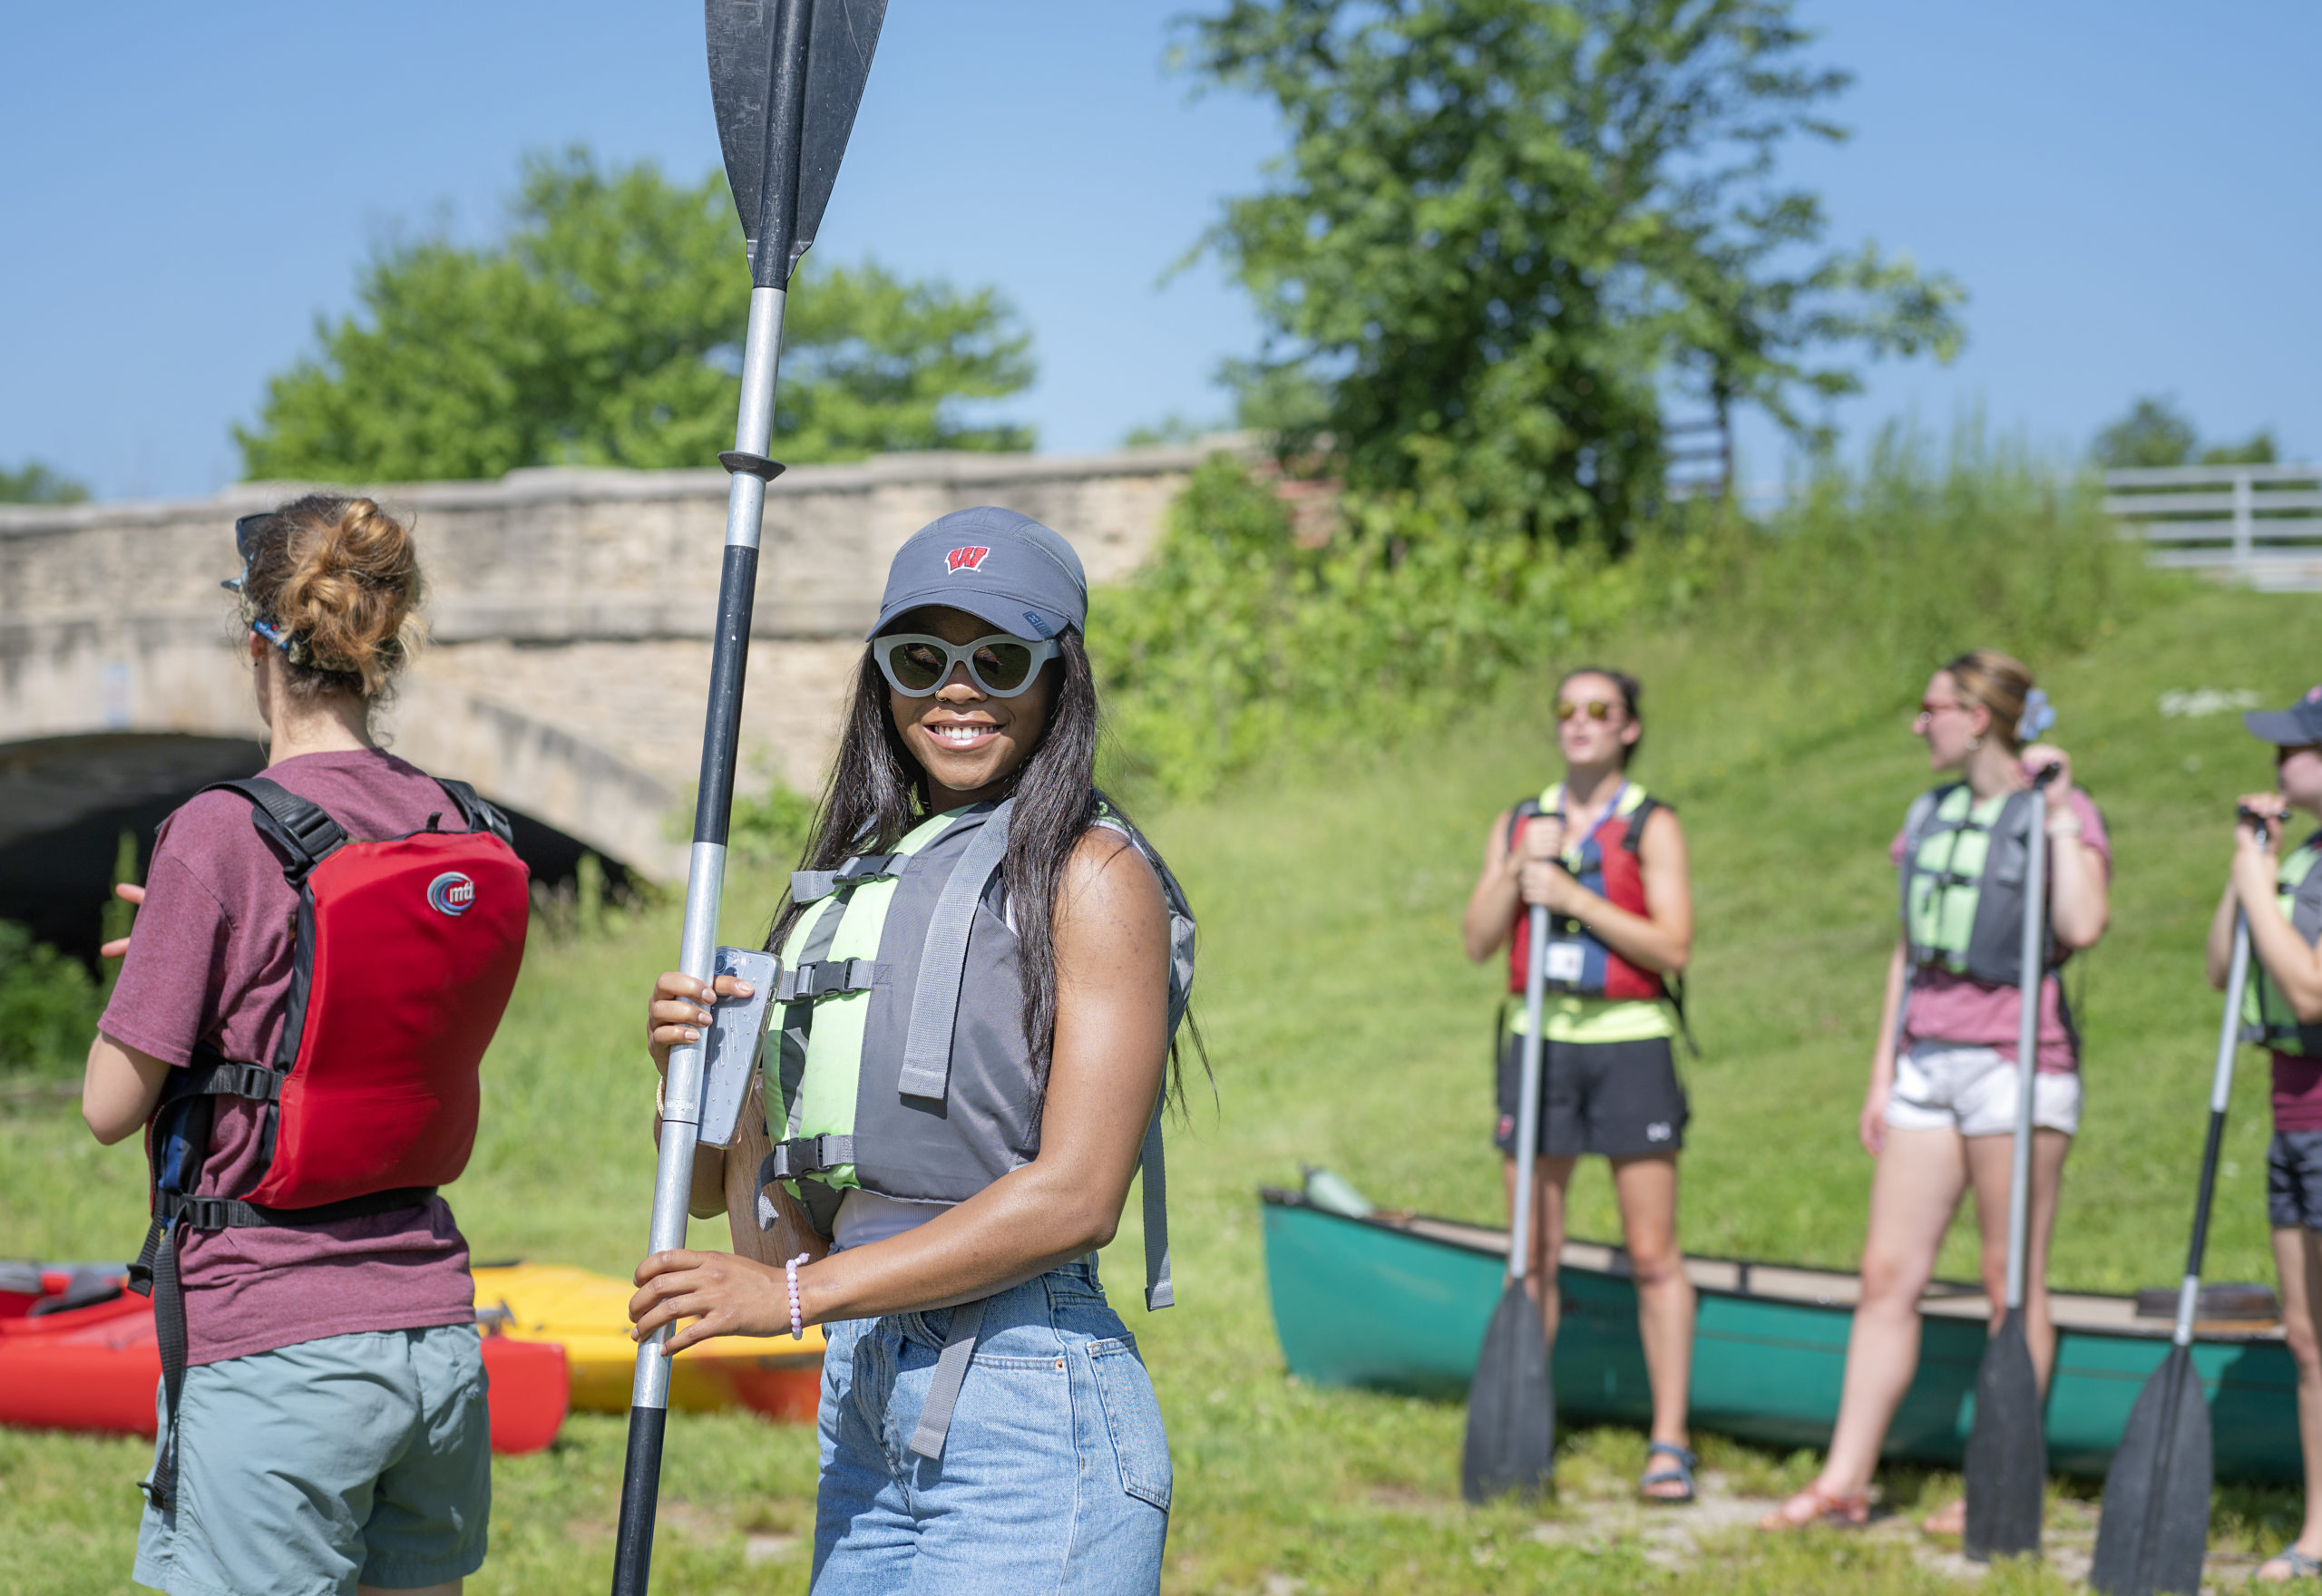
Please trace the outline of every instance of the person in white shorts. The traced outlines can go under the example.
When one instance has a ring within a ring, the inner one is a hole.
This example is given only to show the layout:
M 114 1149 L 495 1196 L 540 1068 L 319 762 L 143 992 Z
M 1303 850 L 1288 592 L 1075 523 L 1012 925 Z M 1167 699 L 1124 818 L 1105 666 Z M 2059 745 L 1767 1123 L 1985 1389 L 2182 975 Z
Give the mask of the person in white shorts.
M 1770 1530 L 1824 1523 L 1858 1525 L 1868 1519 L 1871 1481 L 1887 1430 L 1917 1367 L 1920 1329 L 1917 1306 L 1959 1202 L 1972 1186 L 1982 1243 L 1979 1270 L 1998 1326 L 2004 1296 L 2021 1006 L 2020 967 L 2032 775 L 2056 765 L 2048 791 L 2048 969 L 2039 997 L 2025 1331 L 2044 1388 L 2054 1355 L 2044 1269 L 2064 1161 L 2082 1105 L 2077 1043 L 2057 970 L 2067 957 L 2097 942 L 2109 920 L 2110 843 L 2097 806 L 2072 783 L 2069 755 L 2054 745 L 2019 746 L 2015 733 L 2034 683 L 2025 666 L 1993 650 L 1963 654 L 1932 676 L 1914 724 L 1945 783 L 1916 801 L 1890 851 L 1900 872 L 1902 934 L 1891 960 L 1859 1136 L 1877 1163 L 1839 1414 L 1821 1475 L 1761 1522 Z M 1956 1503 L 1923 1524 L 1930 1533 L 1960 1533 L 1964 1511 Z

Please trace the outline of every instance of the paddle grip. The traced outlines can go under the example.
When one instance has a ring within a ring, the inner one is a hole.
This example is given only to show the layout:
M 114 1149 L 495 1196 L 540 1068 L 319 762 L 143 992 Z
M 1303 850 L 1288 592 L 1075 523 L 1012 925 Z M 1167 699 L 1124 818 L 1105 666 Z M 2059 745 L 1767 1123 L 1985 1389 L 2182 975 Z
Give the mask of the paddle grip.
M 646 1596 L 657 1511 L 658 1489 L 667 1413 L 666 1407 L 634 1407 L 630 1410 L 622 1492 L 617 1523 L 617 1542 L 611 1588 L 612 1596 Z

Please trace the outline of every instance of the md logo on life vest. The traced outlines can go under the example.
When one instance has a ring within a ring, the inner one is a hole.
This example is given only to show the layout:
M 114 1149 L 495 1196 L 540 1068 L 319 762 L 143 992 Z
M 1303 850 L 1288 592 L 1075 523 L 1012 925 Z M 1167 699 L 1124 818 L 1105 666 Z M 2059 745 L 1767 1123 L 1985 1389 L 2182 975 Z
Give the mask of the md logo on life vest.
M 952 549 L 946 556 L 949 569 L 951 574 L 978 570 L 990 551 L 989 547 L 969 546 Z
M 431 908 L 447 916 L 457 917 L 473 906 L 475 899 L 475 886 L 472 879 L 463 872 L 448 871 L 434 878 L 427 888 L 427 900 Z

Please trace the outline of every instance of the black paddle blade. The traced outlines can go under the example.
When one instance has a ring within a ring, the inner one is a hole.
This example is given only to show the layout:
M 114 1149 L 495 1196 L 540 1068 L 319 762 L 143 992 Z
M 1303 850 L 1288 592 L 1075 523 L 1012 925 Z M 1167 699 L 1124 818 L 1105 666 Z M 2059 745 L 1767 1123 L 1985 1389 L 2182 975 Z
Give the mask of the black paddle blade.
M 2036 1555 L 2040 1552 L 2045 1476 L 2044 1430 L 2037 1382 L 2019 1311 L 2009 1315 L 1989 1342 L 1976 1381 L 1975 1418 L 1965 1456 L 1966 1518 L 1963 1551 L 1967 1558 L 1980 1562 L 1997 1556 Z
M 814 0 L 790 259 L 782 263 L 781 280 L 813 241 L 831 194 L 860 102 L 886 8 L 886 0 Z M 714 109 L 727 176 L 747 239 L 755 245 L 766 223 L 763 216 L 777 26 L 784 0 L 706 0 L 706 31 Z M 788 151 L 776 150 L 777 167 L 786 167 Z
M 1488 1323 L 1468 1399 L 1468 1424 L 1462 1458 L 1462 1493 L 1468 1503 L 1480 1504 L 1512 1494 L 1527 1498 L 1546 1494 L 1552 1484 L 1555 1415 L 1546 1344 L 1539 1309 L 1520 1281 L 1510 1281 Z
M 2089 1583 L 2104 1596 L 2193 1596 L 2200 1589 L 2209 1532 L 2212 1474 L 2212 1440 L 2210 1411 L 2188 1348 L 2175 1348 L 2148 1379 L 2131 1414 L 2108 1473 Z

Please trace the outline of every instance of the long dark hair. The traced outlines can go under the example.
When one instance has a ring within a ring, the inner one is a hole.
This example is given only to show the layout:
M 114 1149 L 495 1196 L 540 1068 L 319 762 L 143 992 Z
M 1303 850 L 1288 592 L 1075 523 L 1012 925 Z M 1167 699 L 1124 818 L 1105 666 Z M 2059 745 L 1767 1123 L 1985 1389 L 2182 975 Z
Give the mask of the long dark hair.
M 1037 1086 L 1044 1093 L 1055 1028 L 1057 999 L 1053 921 L 1056 899 L 1068 860 L 1103 806 L 1123 819 L 1121 809 L 1097 788 L 1093 776 L 1102 726 L 1093 673 L 1079 631 L 1069 628 L 1057 635 L 1058 657 L 1046 669 L 1058 673 L 1045 727 L 1032 752 L 1015 774 L 1011 792 L 1015 800 L 1002 877 L 1020 947 L 1023 1033 Z M 850 855 L 887 852 L 930 813 L 926 773 L 893 726 L 885 680 L 867 646 L 856 674 L 838 753 L 801 861 L 802 870 L 832 871 Z M 765 946 L 777 951 L 800 917 L 800 906 L 785 894 Z M 1169 1095 L 1183 1099 L 1173 1039 Z M 1188 1014 L 1184 1028 L 1200 1050 L 1199 1033 Z

